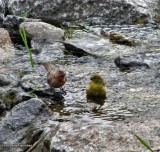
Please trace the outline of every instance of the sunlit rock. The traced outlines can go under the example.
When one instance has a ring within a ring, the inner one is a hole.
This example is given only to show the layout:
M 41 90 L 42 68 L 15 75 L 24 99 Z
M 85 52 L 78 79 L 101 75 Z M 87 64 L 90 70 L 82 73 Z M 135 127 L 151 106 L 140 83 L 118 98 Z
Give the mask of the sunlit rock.
M 12 44 L 8 31 L 2 28 L 0 28 L 0 55 L 1 53 L 0 59 L 0 63 L 4 62 L 8 62 L 7 61 L 12 59 L 14 56 L 14 52 L 15 50 Z

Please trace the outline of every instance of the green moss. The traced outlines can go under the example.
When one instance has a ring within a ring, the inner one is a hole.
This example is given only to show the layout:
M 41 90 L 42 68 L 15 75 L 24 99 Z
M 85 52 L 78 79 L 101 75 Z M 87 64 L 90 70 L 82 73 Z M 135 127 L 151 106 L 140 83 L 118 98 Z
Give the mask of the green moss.
M 148 23 L 148 22 L 147 18 L 141 17 L 142 18 L 138 18 L 133 22 L 136 24 L 143 24 L 143 25 Z
M 73 36 L 74 29 L 70 28 L 66 29 L 64 29 L 64 38 L 67 39 L 71 39 Z
M 158 24 L 160 24 L 160 16 L 156 16 L 156 18 L 155 16 L 153 20 Z
M 20 71 L 19 74 L 20 79 L 21 78 L 28 73 L 25 71 Z
M 13 103 L 16 96 L 16 93 L 14 92 L 6 92 L 2 94 L 2 99 L 5 104 L 5 105 L 10 107 Z

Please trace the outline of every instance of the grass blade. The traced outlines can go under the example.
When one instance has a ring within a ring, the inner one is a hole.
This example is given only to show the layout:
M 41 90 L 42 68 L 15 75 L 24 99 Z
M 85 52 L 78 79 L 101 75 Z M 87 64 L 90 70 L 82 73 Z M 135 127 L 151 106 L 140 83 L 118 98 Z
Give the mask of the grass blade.
M 19 31 L 20 34 L 26 48 L 29 53 L 30 62 L 32 67 L 33 69 L 35 65 L 35 64 L 33 60 L 32 53 L 28 45 L 26 33 L 24 28 L 21 28 Z
M 35 86 L 34 89 L 28 92 L 30 95 L 34 95 L 34 92 L 38 90 L 38 89 L 43 85 L 39 84 Z
M 136 134 L 133 135 L 139 140 L 141 144 L 145 146 L 146 148 L 152 152 L 154 152 L 146 141 Z

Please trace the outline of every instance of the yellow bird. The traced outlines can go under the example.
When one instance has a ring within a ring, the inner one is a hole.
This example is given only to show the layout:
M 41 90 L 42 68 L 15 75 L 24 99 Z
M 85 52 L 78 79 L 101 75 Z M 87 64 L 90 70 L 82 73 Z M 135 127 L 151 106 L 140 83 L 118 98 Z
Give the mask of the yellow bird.
M 98 99 L 106 99 L 106 95 L 107 89 L 105 85 L 105 82 L 102 77 L 98 74 L 95 74 L 91 76 L 90 79 L 91 80 L 87 89 L 86 90 L 87 99 L 90 98 L 95 99 L 93 98 Z

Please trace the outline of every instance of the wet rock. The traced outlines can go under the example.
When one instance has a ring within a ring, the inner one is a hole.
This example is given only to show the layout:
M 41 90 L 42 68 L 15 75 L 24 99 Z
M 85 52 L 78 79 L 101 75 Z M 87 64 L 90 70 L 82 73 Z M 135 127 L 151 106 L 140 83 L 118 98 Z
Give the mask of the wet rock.
M 131 70 L 131 69 L 143 67 L 147 69 L 150 68 L 148 64 L 144 62 L 143 56 L 140 57 L 140 59 L 138 55 L 136 59 L 136 56 L 133 57 L 131 56 L 126 57 L 128 56 L 122 56 L 124 57 L 119 57 L 114 60 L 114 64 L 115 63 L 117 67 L 119 67 L 121 71 L 124 71 Z
M 117 57 L 114 61 L 115 65 L 120 68 L 120 70 L 124 71 L 127 70 L 131 71 L 137 69 L 149 69 L 151 68 L 156 69 L 156 72 L 159 68 L 159 63 L 160 53 L 156 52 L 158 53 L 142 53 L 131 55 L 126 55 Z
M 42 44 L 47 43 L 45 44 L 50 43 L 54 43 L 58 41 L 62 41 L 62 39 L 64 35 L 64 31 L 61 29 L 49 24 L 42 22 L 22 22 L 24 23 L 20 24 L 20 29 L 24 28 L 27 34 L 32 41 L 38 41 L 40 43 L 44 43 Z M 33 48 L 35 47 L 33 46 L 32 46 Z
M 18 89 L 12 89 L 8 88 L 10 89 L 1 89 L 1 91 L 0 96 L 2 100 L 2 104 L 6 106 L 5 107 L 6 109 L 10 109 L 14 106 L 21 102 L 28 100 L 32 98 L 32 95 L 29 94 L 24 92 L 21 90 L 17 88 Z
M 109 41 L 108 43 L 105 39 L 98 37 L 100 36 L 93 35 L 93 34 L 81 31 L 75 31 L 75 34 L 74 34 L 72 39 L 67 39 L 69 40 L 64 41 L 64 45 L 67 50 L 70 51 L 74 51 L 75 54 L 81 54 L 79 55 L 88 54 L 99 56 L 101 56 L 107 53 L 104 52 L 108 52 L 110 51 L 109 48 Z
M 39 51 L 38 57 L 37 59 L 39 63 L 44 62 L 49 62 L 53 63 L 56 69 L 61 67 L 63 64 L 61 65 L 60 63 L 58 66 L 59 61 L 61 61 L 61 59 L 65 57 L 64 53 L 65 49 L 64 45 L 62 43 L 56 42 L 53 44 L 43 43 L 42 41 L 42 43 L 39 41 L 32 41 L 32 47 Z M 56 62 L 53 62 L 54 61 Z
M 0 28 L 0 34 L 1 32 L 0 37 L 0 55 L 1 53 L 0 59 L 0 63 L 5 62 L 6 62 L 12 58 L 14 57 L 14 52 L 15 50 L 13 46 L 12 45 L 12 44 L 8 31 L 2 28 Z
M 29 74 L 31 75 L 26 75 L 23 77 L 22 78 L 20 84 L 23 89 L 29 92 L 30 91 L 35 90 L 35 92 L 39 92 L 39 91 L 41 92 L 47 90 L 45 89 L 49 89 L 49 87 L 46 80 L 44 76 L 40 75 L 33 74 L 35 75 Z M 35 89 L 36 86 L 39 86 L 36 90 Z
M 21 103 L 17 105 L 13 108 L 11 112 L 10 112 L 1 120 L 0 131 L 0 141 L 3 145 L 5 144 L 9 146 L 2 146 L 1 144 L 0 148 L 3 151 L 21 151 L 25 149 L 26 149 L 28 142 L 26 138 L 28 136 L 26 135 L 31 133 L 31 129 L 30 127 L 33 122 L 34 126 L 35 124 L 41 115 L 42 116 L 47 115 L 48 112 L 46 108 L 45 109 L 45 104 L 40 100 L 35 98 Z M 11 146 L 14 145 L 19 145 L 19 144 L 23 145 L 27 145 L 25 146 Z
M 58 88 L 53 90 L 52 91 L 47 83 L 47 79 L 44 74 L 43 76 L 41 75 L 35 75 L 29 74 L 31 75 L 25 75 L 22 79 L 20 83 L 21 87 L 26 91 L 27 91 L 28 95 L 33 96 L 38 95 L 36 96 L 46 97 L 49 99 L 45 99 L 45 102 L 49 104 L 54 104 L 58 102 L 56 101 L 60 102 L 62 101 L 64 97 L 63 98 L 64 92 Z
M 72 53 L 73 54 L 77 54 L 80 56 L 87 54 L 102 57 L 111 58 L 115 57 L 114 58 L 118 56 L 119 53 L 119 55 L 130 54 L 138 51 L 136 47 L 134 47 L 123 45 L 115 44 L 109 41 L 110 40 L 102 37 L 103 36 L 98 36 L 94 34 L 89 33 L 78 30 L 74 32 L 72 38 L 64 41 L 64 43 L 63 43 L 67 51 Z M 141 48 L 142 50 L 146 51 L 145 46 Z M 137 47 L 139 47 L 138 45 Z M 141 51 L 140 49 L 139 51 Z
M 54 24 L 59 24 L 63 22 L 64 20 L 71 21 L 82 19 L 87 19 L 90 21 L 94 20 L 95 16 L 95 12 L 96 14 L 96 21 L 100 20 L 100 23 L 106 22 L 113 23 L 132 23 L 136 21 L 146 21 L 159 15 L 159 5 L 158 0 L 155 0 L 151 2 L 149 1 L 136 1 L 132 0 L 128 1 L 127 0 L 121 1 L 109 1 L 107 2 L 103 0 L 97 1 L 91 1 L 87 0 L 83 2 L 81 1 L 76 1 L 70 0 L 65 2 L 61 1 L 54 1 L 56 2 L 50 1 L 44 2 L 43 0 L 39 1 L 40 0 L 34 0 L 31 2 L 27 1 L 23 1 L 9 0 L 8 7 L 10 14 L 16 15 L 19 16 L 23 14 L 27 14 L 27 16 L 34 18 L 41 18 L 42 20 L 49 21 L 53 21 Z M 155 8 L 153 9 L 148 9 L 150 8 Z

